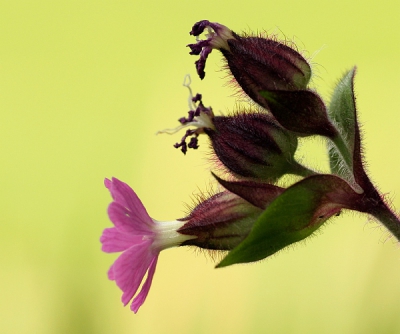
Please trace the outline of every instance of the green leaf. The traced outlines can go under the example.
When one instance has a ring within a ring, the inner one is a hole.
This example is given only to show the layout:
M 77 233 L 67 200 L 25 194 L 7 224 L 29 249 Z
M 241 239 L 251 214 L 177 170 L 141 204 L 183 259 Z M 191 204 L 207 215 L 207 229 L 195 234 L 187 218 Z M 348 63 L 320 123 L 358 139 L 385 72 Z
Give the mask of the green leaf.
M 330 217 L 338 212 L 345 206 L 347 198 L 352 199 L 354 195 L 354 191 L 351 188 L 344 180 L 332 175 L 317 175 L 306 178 L 287 189 L 271 203 L 258 219 L 248 237 L 228 254 L 216 267 L 228 266 L 237 263 L 241 263 L 257 261 L 271 255 L 289 245 L 305 238 L 312 234 L 318 228 Z
M 333 143 L 329 142 L 329 152 L 330 166 L 332 173 L 336 174 L 343 177 L 352 184 L 355 189 L 360 190 L 354 179 L 353 168 L 353 158 L 355 143 L 355 134 L 357 125 L 355 99 L 353 89 L 353 85 L 356 68 L 355 67 L 344 75 L 335 88 L 328 111 L 330 118 L 335 124 L 339 132 L 339 135 L 333 139 Z

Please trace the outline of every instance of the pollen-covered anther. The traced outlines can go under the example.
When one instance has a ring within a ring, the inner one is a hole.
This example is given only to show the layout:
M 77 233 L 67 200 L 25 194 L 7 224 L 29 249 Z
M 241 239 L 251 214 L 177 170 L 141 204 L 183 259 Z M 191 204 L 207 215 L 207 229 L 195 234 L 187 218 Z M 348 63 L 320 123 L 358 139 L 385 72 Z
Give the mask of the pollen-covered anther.
M 215 130 L 214 119 L 214 114 L 211 107 L 205 107 L 202 101 L 202 95 L 200 94 L 193 95 L 190 86 L 190 78 L 188 75 L 185 79 L 184 85 L 189 89 L 189 111 L 187 117 L 182 117 L 177 120 L 182 124 L 175 128 L 165 129 L 157 132 L 157 134 L 163 133 L 174 134 L 183 129 L 190 127 L 180 141 L 173 146 L 176 148 L 181 148 L 182 153 L 186 154 L 188 148 L 196 149 L 199 147 L 198 142 L 198 136 L 203 133 L 205 129 Z M 189 143 L 185 141 L 191 136 Z

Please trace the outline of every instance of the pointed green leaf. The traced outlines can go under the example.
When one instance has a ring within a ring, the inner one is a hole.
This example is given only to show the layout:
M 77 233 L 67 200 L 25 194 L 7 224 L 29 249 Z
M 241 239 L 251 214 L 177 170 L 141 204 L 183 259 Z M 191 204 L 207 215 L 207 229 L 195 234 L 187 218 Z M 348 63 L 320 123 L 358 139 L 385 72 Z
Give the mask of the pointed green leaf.
M 356 118 L 356 112 L 355 99 L 353 89 L 353 85 L 356 68 L 355 67 L 344 75 L 335 88 L 328 111 L 330 117 L 335 124 L 339 132 L 339 135 L 333 139 L 333 143 L 329 142 L 329 152 L 330 166 L 332 173 L 336 174 L 343 177 L 352 184 L 355 189 L 360 190 L 354 179 L 353 168 L 353 157 L 355 141 L 355 135 L 357 123 Z
M 341 208 L 346 207 L 347 200 L 351 201 L 355 193 L 347 183 L 342 179 L 332 175 L 317 175 L 306 178 L 290 187 L 274 200 L 262 214 L 255 224 L 251 232 L 245 240 L 235 248 L 219 263 L 217 267 L 222 267 L 238 263 L 257 261 L 271 255 L 289 245 L 305 238 L 310 235 L 324 223 L 331 216 L 340 211 Z

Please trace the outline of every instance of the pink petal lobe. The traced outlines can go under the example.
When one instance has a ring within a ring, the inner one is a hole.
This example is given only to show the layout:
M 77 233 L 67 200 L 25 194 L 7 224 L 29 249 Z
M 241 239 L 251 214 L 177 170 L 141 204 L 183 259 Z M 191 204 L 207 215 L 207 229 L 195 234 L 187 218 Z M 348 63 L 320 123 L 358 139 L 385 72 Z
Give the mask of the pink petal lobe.
M 104 229 L 102 236 L 100 237 L 100 241 L 102 244 L 102 251 L 107 253 L 120 252 L 124 251 L 136 244 L 141 243 L 143 237 L 140 235 L 129 234 L 119 230 L 113 226 L 112 228 L 108 228 Z
M 152 241 L 150 240 L 145 240 L 140 243 L 133 246 L 121 254 L 112 266 L 112 276 L 115 280 L 117 285 L 124 292 L 121 299 L 124 305 L 127 305 L 137 291 L 145 275 L 153 260 L 158 254 L 153 254 L 150 248 Z
M 114 263 L 109 269 L 107 274 L 110 281 L 111 280 L 115 280 L 114 267 Z
M 108 208 L 108 214 L 110 219 L 114 225 L 114 227 L 104 229 L 100 239 L 103 251 L 108 253 L 117 252 L 122 252 L 110 268 L 108 272 L 108 278 L 115 281 L 117 285 L 122 291 L 122 302 L 125 306 L 134 298 L 131 305 L 131 309 L 136 313 L 145 300 L 149 292 L 156 267 L 159 252 L 152 249 L 152 245 L 155 239 L 155 223 L 150 217 L 139 198 L 129 186 L 115 178 L 110 179 L 105 179 L 104 184 L 110 191 L 113 201 Z M 137 293 L 143 281 L 144 282 L 139 293 Z
M 158 259 L 158 254 L 157 256 L 153 258 L 153 260 L 150 265 L 145 283 L 144 283 L 140 292 L 134 299 L 130 307 L 130 309 L 136 314 L 138 310 L 145 301 L 149 292 L 156 267 Z
M 111 180 L 107 179 L 106 177 L 104 180 L 104 184 L 107 189 L 110 189 L 112 183 Z
M 123 182 L 113 177 L 111 181 L 107 179 L 105 181 L 105 185 L 109 190 L 114 201 L 134 213 L 137 218 L 142 222 L 148 224 L 153 221 L 149 216 L 145 208 L 140 200 L 136 194 L 130 186 Z
M 108 214 L 110 219 L 117 228 L 127 233 L 131 233 L 144 235 L 148 235 L 153 233 L 151 228 L 153 224 L 153 220 L 149 217 L 146 221 L 143 221 L 141 216 L 136 213 L 131 211 L 117 202 L 112 202 L 108 208 Z

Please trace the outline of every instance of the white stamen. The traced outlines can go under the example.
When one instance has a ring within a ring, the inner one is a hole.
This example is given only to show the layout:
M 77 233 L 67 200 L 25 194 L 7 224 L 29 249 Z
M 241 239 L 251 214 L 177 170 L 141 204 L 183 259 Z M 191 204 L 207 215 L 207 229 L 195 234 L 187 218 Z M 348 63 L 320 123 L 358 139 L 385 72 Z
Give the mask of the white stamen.
M 195 117 L 194 120 L 197 122 L 189 122 L 194 126 L 198 128 L 206 128 L 215 129 L 212 119 L 209 115 L 203 112 L 200 112 L 200 115 Z
M 217 35 L 212 28 L 208 26 L 206 29 L 207 29 L 207 33 L 206 31 L 205 36 L 208 38 L 206 39 L 211 38 L 212 38 L 216 35 Z
M 182 129 L 188 126 L 189 123 L 185 124 L 183 124 L 175 128 L 170 128 L 162 130 L 157 131 L 156 134 L 156 135 L 161 134 L 168 134 L 170 135 L 174 134 L 178 132 Z
M 183 85 L 184 86 L 188 88 L 189 92 L 188 102 L 189 110 L 195 110 L 196 108 L 196 106 L 193 101 L 193 94 L 190 86 L 191 84 L 191 78 L 190 74 L 186 74 L 188 75 L 185 75 Z
M 216 49 L 224 49 L 228 51 L 231 51 L 227 41 L 229 39 L 234 39 L 233 34 L 232 36 L 232 31 L 228 28 L 226 26 L 220 25 L 221 29 L 218 29 L 218 33 L 213 29 L 211 27 L 207 27 L 207 32 L 205 35 L 209 40 L 210 38 L 210 46 L 211 46 Z
M 156 135 L 161 134 L 174 134 L 187 127 L 194 127 L 198 129 L 197 133 L 203 133 L 202 129 L 206 128 L 215 129 L 212 119 L 212 117 L 204 112 L 200 112 L 200 115 L 193 118 L 193 121 L 185 123 L 180 125 L 175 128 L 169 128 L 162 130 L 156 132 Z M 193 101 L 193 95 L 191 87 L 190 88 L 191 82 L 191 78 L 189 74 L 184 76 L 183 86 L 187 87 L 189 91 L 189 95 L 188 100 L 189 110 L 196 110 L 197 106 Z

